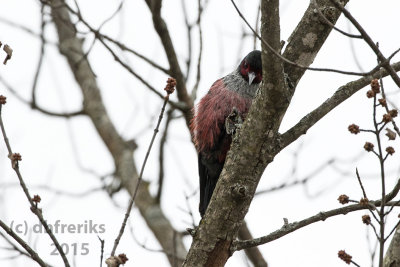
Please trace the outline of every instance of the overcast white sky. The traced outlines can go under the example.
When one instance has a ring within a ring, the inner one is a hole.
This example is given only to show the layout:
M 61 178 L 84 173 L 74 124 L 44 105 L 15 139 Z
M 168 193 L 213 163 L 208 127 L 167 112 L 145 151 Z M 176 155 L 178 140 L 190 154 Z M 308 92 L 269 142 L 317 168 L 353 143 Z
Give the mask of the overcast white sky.
M 32 194 L 40 194 L 45 217 L 52 225 L 58 220 L 67 225 L 92 224 L 104 225 L 105 232 L 98 235 L 105 240 L 105 257 L 109 253 L 120 226 L 128 199 L 126 192 L 117 193 L 113 201 L 102 191 L 79 197 L 71 197 L 36 187 L 43 184 L 65 192 L 81 193 L 102 186 L 98 176 L 82 171 L 79 164 L 103 176 L 113 171 L 112 159 L 87 118 L 62 119 L 47 117 L 22 103 L 0 83 L 0 94 L 6 95 L 8 100 L 3 112 L 6 129 L 14 151 L 22 154 L 21 170 Z M 305 218 L 321 211 L 339 207 L 337 197 L 344 192 L 356 200 L 362 197 L 354 171 L 358 167 L 370 199 L 375 199 L 380 197 L 378 163 L 371 154 L 363 153 L 362 147 L 366 140 L 373 141 L 372 137 L 365 134 L 355 136 L 348 133 L 347 126 L 354 122 L 365 128 L 371 127 L 371 100 L 365 97 L 366 87 L 324 118 L 302 138 L 282 152 L 267 169 L 259 186 L 259 190 L 305 177 L 333 157 L 338 161 L 334 166 L 328 167 L 311 181 L 307 187 L 301 186 L 256 197 L 245 220 L 256 238 L 281 228 L 285 217 L 291 222 Z M 337 250 L 346 249 L 361 266 L 370 266 L 369 252 L 365 226 L 360 218 L 364 211 L 314 224 L 260 248 L 271 266 L 341 266 L 345 264 L 337 258 Z M 141 163 L 153 131 L 162 101 L 120 67 L 100 44 L 96 44 L 89 57 L 97 77 L 107 109 L 117 128 L 127 138 L 134 138 L 139 145 L 135 158 L 138 167 Z M 236 13 L 229 0 L 210 0 L 202 18 L 203 40 L 203 53 L 202 76 L 198 95 L 203 96 L 214 81 L 236 68 L 237 61 L 252 50 L 252 39 L 247 39 L 240 50 L 241 29 L 245 26 Z M 180 209 L 186 209 L 185 194 L 191 194 L 198 186 L 196 153 L 183 120 L 172 121 L 166 151 L 167 174 L 164 189 L 162 207 L 174 226 L 181 231 L 190 226 L 191 218 Z M 167 62 L 144 1 L 125 1 L 123 11 L 103 28 L 104 32 L 114 37 L 164 66 Z M 57 48 L 50 44 L 47 48 L 39 81 L 37 98 L 40 105 L 55 111 L 75 111 L 81 107 L 82 97 L 64 58 L 60 56 Z M 0 41 L 11 46 L 14 51 L 12 59 L 6 66 L 0 65 L 0 77 L 13 86 L 24 99 L 29 99 L 35 70 L 39 56 L 40 42 L 38 38 L 0 21 Z M 400 47 L 399 20 L 400 1 L 351 0 L 348 8 L 387 56 Z M 287 129 L 329 97 L 339 86 L 357 78 L 332 73 L 308 72 L 301 81 L 283 123 L 281 132 Z M 27 224 L 30 230 L 37 223 L 11 169 L 4 144 L 0 141 L 0 219 L 10 224 Z M 334 32 L 323 47 L 313 66 L 359 71 L 348 38 Z M 0 18 L 26 26 L 38 34 L 40 30 L 40 4 L 33 0 L 18 0 L 0 2 Z M 163 0 L 163 13 L 182 64 L 187 54 L 187 41 L 180 0 Z M 76 266 L 96 266 L 99 259 L 100 248 L 96 233 L 61 233 L 57 235 L 59 241 L 70 246 L 88 244 L 89 254 L 74 256 L 72 250 L 68 255 L 71 260 L 75 258 Z M 169 266 L 165 256 L 141 248 L 127 230 L 118 249 L 130 258 L 125 266 Z M 287 40 L 310 2 L 305 0 L 281 1 L 281 39 Z M 119 1 L 79 0 L 79 5 L 84 17 L 94 26 L 98 25 L 118 7 Z M 50 255 L 54 248 L 46 234 L 22 234 L 45 260 L 57 266 L 62 266 L 61 257 Z M 125 60 L 154 86 L 161 91 L 164 87 L 167 77 L 134 57 L 125 55 Z M 151 248 L 158 249 L 158 244 L 135 209 L 129 222 L 137 239 Z M 365 72 L 376 66 L 376 57 L 362 40 L 354 40 L 355 53 Z M 151 183 L 151 192 L 157 192 L 158 152 L 156 144 L 145 171 L 145 179 Z M 395 154 L 387 163 L 388 186 L 392 186 L 399 176 L 399 155 Z M 244 15 L 254 24 L 258 4 L 255 0 L 237 1 Z M 21 258 L 0 261 L 1 266 L 35 266 L 34 262 Z M 386 91 L 393 92 L 390 99 L 400 107 L 399 91 L 389 79 L 385 79 Z M 236 253 L 227 263 L 228 267 L 246 266 L 243 253 Z M 193 1 L 185 0 L 192 20 L 198 9 Z M 55 30 L 51 24 L 45 29 L 48 40 L 56 40 Z M 342 16 L 337 25 L 341 29 L 355 33 Z M 197 210 L 198 199 L 198 194 L 189 203 L 199 221 Z M 14 254 L 0 248 L 0 259 Z M 89 47 L 93 37 L 89 34 L 85 40 L 85 48 Z M 189 89 L 193 86 L 194 78 L 193 74 L 189 80 Z M 198 50 L 196 33 L 194 52 Z M 295 175 L 291 173 L 293 166 L 297 166 Z M 0 238 L 0 247 L 7 244 Z M 191 239 L 187 238 L 186 243 L 189 248 Z M 0 50 L 1 61 L 5 54 Z M 389 226 L 394 220 L 388 219 Z

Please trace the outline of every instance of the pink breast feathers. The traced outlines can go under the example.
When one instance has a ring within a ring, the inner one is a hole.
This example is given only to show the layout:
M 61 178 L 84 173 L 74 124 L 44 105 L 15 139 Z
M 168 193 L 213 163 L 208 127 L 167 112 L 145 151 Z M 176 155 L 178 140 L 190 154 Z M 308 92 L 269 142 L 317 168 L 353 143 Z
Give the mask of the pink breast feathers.
M 218 79 L 211 87 L 207 95 L 203 97 L 197 106 L 196 114 L 193 119 L 191 125 L 191 130 L 194 137 L 195 144 L 198 151 L 208 151 L 214 148 L 223 129 L 224 131 L 224 125 L 226 117 L 232 112 L 233 106 L 237 109 L 243 117 L 248 111 L 251 105 L 252 98 L 244 97 L 231 90 L 227 89 L 222 79 Z

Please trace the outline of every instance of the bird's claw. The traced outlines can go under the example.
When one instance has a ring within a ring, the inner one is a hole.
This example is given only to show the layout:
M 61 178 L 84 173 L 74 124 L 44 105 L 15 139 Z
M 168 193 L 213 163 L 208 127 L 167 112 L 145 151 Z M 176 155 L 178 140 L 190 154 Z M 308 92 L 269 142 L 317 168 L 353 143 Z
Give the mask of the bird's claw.
M 240 112 L 238 111 L 236 107 L 233 107 L 233 108 L 230 114 L 226 117 L 225 121 L 225 125 L 226 133 L 230 135 L 232 135 L 237 131 L 235 130 L 240 129 L 243 122 Z
M 186 230 L 193 238 L 196 234 L 197 230 L 198 227 L 194 227 L 196 228 L 191 229 L 193 228 L 186 228 Z

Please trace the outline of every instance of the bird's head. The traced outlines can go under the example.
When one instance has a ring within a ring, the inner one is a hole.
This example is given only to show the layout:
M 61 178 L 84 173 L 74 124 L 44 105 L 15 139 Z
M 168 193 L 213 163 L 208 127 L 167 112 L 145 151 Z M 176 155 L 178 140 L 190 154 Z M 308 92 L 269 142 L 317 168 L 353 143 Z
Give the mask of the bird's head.
M 259 50 L 255 50 L 251 52 L 250 52 L 241 62 L 238 68 L 241 75 L 249 84 L 257 84 L 261 82 L 262 78 L 262 70 L 261 53 Z

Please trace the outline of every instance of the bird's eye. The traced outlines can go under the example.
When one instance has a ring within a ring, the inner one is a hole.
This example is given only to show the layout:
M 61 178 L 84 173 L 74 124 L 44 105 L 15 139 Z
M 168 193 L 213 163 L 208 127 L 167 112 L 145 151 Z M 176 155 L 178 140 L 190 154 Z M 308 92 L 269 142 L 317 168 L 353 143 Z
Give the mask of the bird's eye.
M 244 68 L 247 69 L 249 67 L 247 62 L 244 62 Z

